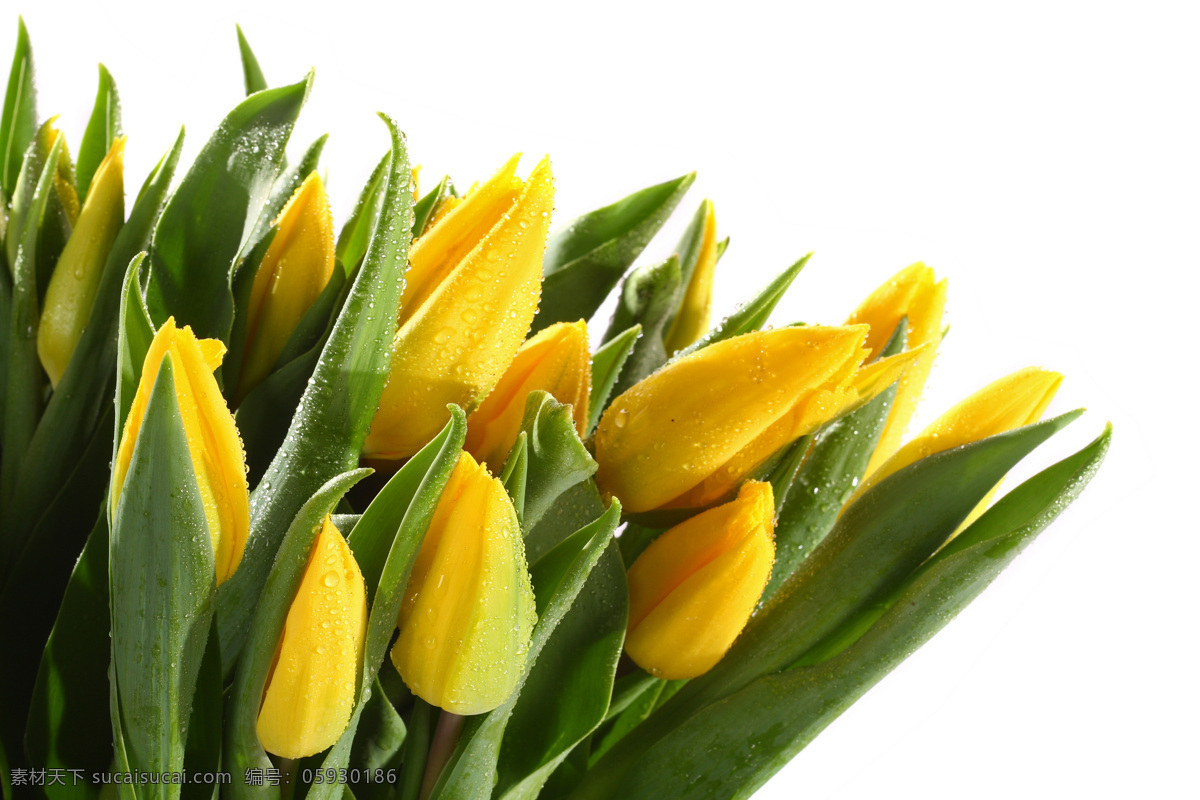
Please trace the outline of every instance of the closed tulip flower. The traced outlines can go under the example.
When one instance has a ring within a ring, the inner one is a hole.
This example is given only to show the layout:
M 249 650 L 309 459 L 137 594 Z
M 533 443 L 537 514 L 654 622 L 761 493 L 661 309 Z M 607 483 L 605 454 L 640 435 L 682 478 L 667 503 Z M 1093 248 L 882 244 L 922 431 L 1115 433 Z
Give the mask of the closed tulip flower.
M 769 483 L 750 481 L 743 484 L 735 500 L 702 513 L 666 531 L 641 554 L 628 571 L 630 603 L 625 649 L 634 662 L 655 676 L 668 679 L 691 679 L 708 671 L 724 656 L 751 616 L 769 578 L 774 557 L 773 522 L 774 506 L 772 489 Z
M 463 452 L 444 489 L 414 564 L 399 617 L 399 636 L 390 654 L 393 663 L 412 692 L 431 704 L 456 714 L 480 714 L 496 708 L 511 696 L 524 669 L 536 616 L 535 602 L 526 565 L 522 535 L 515 511 L 503 486 L 468 454 Z
M 848 319 L 847 324 L 867 323 L 871 328 L 865 344 L 871 351 L 870 358 L 878 357 L 902 318 L 907 318 L 908 325 L 906 345 L 910 350 L 928 344 L 925 353 L 910 366 L 899 379 L 897 391 L 880 439 L 866 470 L 867 476 L 872 473 L 898 449 L 903 435 L 913 415 L 936 356 L 936 349 L 942 337 L 942 322 L 946 296 L 946 280 L 936 281 L 933 270 L 918 262 L 901 271 L 873 292 Z
M 582 320 L 572 323 L 557 323 L 547 327 L 525 342 L 496 386 L 470 418 L 465 447 L 478 461 L 487 463 L 495 470 L 502 466 L 520 431 L 528 394 L 536 390 L 545 390 L 560 402 L 572 406 L 572 416 L 580 436 L 584 435 L 588 412 L 591 372 L 591 364 L 586 323 Z
M 223 398 L 213 374 L 220 365 L 225 351 L 224 345 L 216 339 L 197 339 L 189 327 L 177 328 L 172 317 L 155 334 L 144 361 L 140 380 L 124 428 L 113 467 L 111 513 L 115 512 L 153 385 L 163 359 L 172 358 L 176 398 L 210 534 L 215 560 L 217 585 L 221 584 L 233 574 L 241 560 L 249 529 L 249 503 L 244 452 L 233 417 Z
M 708 330 L 710 320 L 714 278 L 718 255 L 715 212 L 712 202 L 705 200 L 704 205 L 704 226 L 700 241 L 697 259 L 683 296 L 679 309 L 665 337 L 664 343 L 666 352 L 673 353 L 683 349 L 695 342 Z
M 364 446 L 364 456 L 373 461 L 399 460 L 413 455 L 439 432 L 449 418 L 448 403 L 473 411 L 499 381 L 526 336 L 539 302 L 542 265 L 554 195 L 553 180 L 548 160 L 542 160 L 523 183 L 516 175 L 516 157 L 492 178 L 472 191 L 413 244 L 400 312 L 390 375 Z
M 345 730 L 353 710 L 368 618 L 364 579 L 345 539 L 327 516 L 312 548 L 301 582 L 290 606 L 257 721 L 257 733 L 264 750 L 282 757 L 294 759 L 316 754 L 333 745 Z
M 238 401 L 270 374 L 291 335 L 331 278 L 335 265 L 335 239 L 329 202 L 321 179 L 314 171 L 304 181 L 281 211 L 274 225 L 275 234 L 254 277 L 247 314 L 244 351 L 238 387 Z
M 47 289 L 37 334 L 37 353 L 53 387 L 57 386 L 86 326 L 110 249 L 124 222 L 123 154 L 126 139 L 116 138 L 109 152 L 98 167 L 82 210 L 55 268 Z
M 618 397 L 605 412 L 596 432 L 597 483 L 604 492 L 617 496 L 628 511 L 643 512 L 661 508 L 703 508 L 727 498 L 748 475 L 775 452 L 888 387 L 923 350 L 911 351 L 863 366 L 867 325 L 840 327 L 793 327 L 750 333 L 713 344 L 664 367 Z
M 923 458 L 991 436 L 1037 422 L 1055 395 L 1064 377 L 1060 373 L 1033 367 L 1020 370 L 994 382 L 958 403 L 898 450 L 861 484 L 847 505 L 853 502 L 870 488 L 891 475 Z M 990 497 L 989 493 L 963 525 L 968 524 L 986 509 Z

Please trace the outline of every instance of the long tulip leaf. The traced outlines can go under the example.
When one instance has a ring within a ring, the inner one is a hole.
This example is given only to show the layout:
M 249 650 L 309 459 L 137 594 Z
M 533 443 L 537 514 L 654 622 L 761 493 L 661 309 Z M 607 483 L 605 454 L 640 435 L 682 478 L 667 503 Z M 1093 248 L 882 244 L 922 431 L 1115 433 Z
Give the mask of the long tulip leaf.
M 262 239 L 278 217 L 284 207 L 305 179 L 316 170 L 328 138 L 328 134 L 323 134 L 309 145 L 295 164 L 287 166 L 271 188 L 270 194 L 259 215 L 253 231 L 243 246 L 242 252 L 249 251 Z
M 615 335 L 601 346 L 592 356 L 592 387 L 589 399 L 588 431 L 589 435 L 595 428 L 612 395 L 617 379 L 643 330 L 640 324 L 636 324 Z
M 620 505 L 616 500 L 598 519 L 564 540 L 532 564 L 531 571 L 538 613 L 522 684 L 526 683 L 545 646 L 582 591 L 589 575 L 611 543 L 620 515 Z M 468 718 L 454 752 L 438 778 L 430 797 L 439 800 L 457 800 L 464 798 L 489 797 L 493 791 L 498 761 L 506 727 L 523 690 L 519 686 L 513 697 L 492 712 Z
M 528 434 L 523 430 L 518 433 L 517 439 L 510 451 L 500 476 L 501 481 L 513 504 L 519 523 L 524 531 L 525 495 L 529 470 L 529 457 Z
M 533 322 L 531 333 L 558 322 L 590 318 L 672 213 L 694 180 L 694 172 L 679 178 L 646 188 L 619 201 L 579 217 L 549 239 L 544 265 L 545 278 L 539 312 Z
M 263 586 L 250 625 L 251 635 L 234 674 L 229 712 L 226 721 L 224 763 L 234 779 L 228 789 L 231 797 L 279 797 L 278 787 L 252 786 L 245 781 L 247 769 L 271 769 L 272 765 L 258 738 L 257 723 L 261 702 L 290 607 L 303 578 L 312 548 L 324 520 L 347 490 L 371 471 L 366 469 L 352 469 L 336 475 L 319 488 L 302 506 L 288 527 L 268 576 Z
M 22 18 L 18 17 L 18 35 L 0 123 L 0 187 L 8 198 L 12 196 L 24 154 L 37 129 L 36 94 L 32 50 L 27 30 Z
M 924 458 L 877 484 L 844 512 L 835 527 L 770 601 L 749 623 L 724 658 L 708 673 L 692 681 L 606 755 L 580 786 L 579 797 L 608 796 L 644 751 L 699 710 L 735 693 L 760 677 L 785 668 L 862 611 L 888 595 L 949 538 L 971 511 L 1017 462 L 1082 412 L 1071 413 Z
M 416 239 L 423 233 L 444 202 L 453 195 L 454 187 L 449 176 L 444 176 L 434 189 L 425 194 L 414 206 L 414 215 L 413 235 Z
M 172 315 L 180 326 L 190 325 L 198 337 L 228 340 L 233 316 L 233 301 L 229 278 L 236 259 L 252 232 L 281 167 L 285 146 L 311 85 L 311 73 L 303 82 L 255 93 L 232 110 L 205 145 L 161 214 L 151 245 L 147 303 L 155 323 L 160 325 Z
M 212 617 L 215 588 L 214 556 L 207 522 L 178 405 L 171 359 L 164 359 L 153 387 L 116 508 L 110 540 L 110 590 L 112 629 L 112 672 L 119 696 L 118 719 L 132 769 L 174 774 L 183 768 L 185 739 L 196 683 Z M 146 797 L 171 797 L 170 789 L 161 785 L 138 793 Z
M 368 699 L 366 689 L 374 684 L 387 652 L 413 565 L 444 488 L 458 460 L 466 432 L 466 416 L 457 406 L 451 406 L 451 420 L 442 433 L 404 466 L 370 505 L 356 526 L 351 547 L 357 542 L 373 578 L 378 574 L 378 583 L 373 592 L 357 702 L 347 729 L 331 748 L 321 764 L 321 769 L 339 771 L 346 768 Z M 312 800 L 337 800 L 343 788 L 335 783 L 314 784 L 306 797 Z M 378 558 L 370 558 L 375 549 L 363 547 L 372 540 L 388 543 L 386 561 L 379 565 Z
M 233 577 L 222 585 L 218 598 L 222 653 L 228 671 L 236 659 L 246 635 L 249 621 L 285 528 L 308 498 L 328 479 L 357 466 L 362 446 L 389 372 L 390 362 L 379 355 L 389 351 L 395 328 L 411 236 L 412 205 L 411 176 L 403 137 L 389 118 L 383 117 L 391 135 L 391 150 L 381 214 L 370 238 L 370 245 L 292 419 L 286 438 L 252 495 L 250 533 L 242 563 Z
M 118 321 L 117 376 L 114 394 L 115 414 L 115 427 L 113 441 L 113 458 L 115 462 L 120 439 L 139 384 L 144 361 L 156 332 L 139 288 L 139 283 L 146 256 L 143 251 L 135 256 L 127 265 L 122 286 Z
M 864 635 L 835 657 L 816 665 L 796 668 L 764 676 L 733 695 L 705 709 L 649 751 L 619 789 L 620 796 L 634 800 L 661 797 L 671 786 L 688 785 L 690 798 L 714 798 L 749 795 L 845 709 L 925 641 L 934 635 L 988 586 L 1022 549 L 1065 509 L 1089 481 L 1105 455 L 1111 435 L 1111 427 L 1087 447 L 1021 484 L 918 570 L 893 597 Z
M 99 64 L 99 84 L 93 110 L 86 127 L 81 141 L 76 167 L 76 177 L 80 199 L 85 200 L 95 172 L 110 149 L 115 138 L 121 135 L 121 107 L 115 81 L 105 65 Z

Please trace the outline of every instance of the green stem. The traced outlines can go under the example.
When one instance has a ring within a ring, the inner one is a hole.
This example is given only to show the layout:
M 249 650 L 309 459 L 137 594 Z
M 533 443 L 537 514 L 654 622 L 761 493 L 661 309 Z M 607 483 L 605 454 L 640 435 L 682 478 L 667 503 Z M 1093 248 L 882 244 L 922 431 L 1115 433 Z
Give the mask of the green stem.
M 432 713 L 431 706 L 420 698 L 415 698 L 413 711 L 409 720 L 404 747 L 405 748 L 399 795 L 399 800 L 418 800 L 420 792 L 424 768 L 429 748 L 430 724 Z
M 420 800 L 428 800 L 444 767 L 448 763 L 455 748 L 466 717 L 443 710 L 439 716 L 437 727 L 431 744 L 421 788 Z

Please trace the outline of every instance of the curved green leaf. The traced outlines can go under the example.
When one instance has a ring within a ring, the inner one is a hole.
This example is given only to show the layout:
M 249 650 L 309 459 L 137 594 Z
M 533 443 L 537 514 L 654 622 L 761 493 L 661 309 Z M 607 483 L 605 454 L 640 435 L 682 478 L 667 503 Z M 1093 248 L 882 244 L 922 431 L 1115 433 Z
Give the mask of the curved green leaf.
M 312 74 L 299 83 L 253 94 L 231 111 L 199 153 L 194 164 L 167 203 L 155 230 L 150 252 L 150 271 L 146 297 L 152 318 L 159 326 L 171 315 L 180 326 L 190 325 L 198 337 L 228 340 L 233 316 L 233 302 L 230 281 L 232 266 L 254 228 L 278 173 L 288 139 L 311 86 Z
M 293 418 L 286 438 L 252 495 L 250 533 L 242 563 L 235 575 L 220 588 L 218 603 L 222 653 L 228 673 L 242 646 L 251 617 L 285 527 L 311 495 L 331 477 L 356 466 L 366 434 L 390 370 L 389 352 L 395 329 L 411 237 L 412 215 L 411 176 L 403 137 L 390 119 L 383 115 L 391 136 L 391 152 L 381 216 L 371 237 L 371 242 Z
M 1022 483 L 931 559 L 896 591 L 886 609 L 877 614 L 865 634 L 834 658 L 816 666 L 795 668 L 762 677 L 733 695 L 705 709 L 648 751 L 619 791 L 621 797 L 636 800 L 662 797 L 674 787 L 687 785 L 689 798 L 747 797 L 859 697 L 944 626 L 991 583 L 1022 549 L 1077 497 L 1101 463 L 1111 438 L 1111 426 L 1087 447 Z
M 724 658 L 708 673 L 687 683 L 671 700 L 609 752 L 586 777 L 576 793 L 579 798 L 609 797 L 635 762 L 651 746 L 704 707 L 720 701 L 762 676 L 784 669 L 856 615 L 888 595 L 949 538 L 971 511 L 1018 461 L 1082 412 L 1072 413 L 939 453 L 914 463 L 877 484 L 843 513 L 832 531 L 767 604 L 748 624 Z
M 357 269 L 368 248 L 371 236 L 377 225 L 383 206 L 391 155 L 384 156 L 371 173 L 358 198 L 354 209 L 340 231 L 335 250 L 336 256 L 342 263 L 348 275 L 352 275 Z
M 521 430 L 527 435 L 528 463 L 523 500 L 522 528 L 526 531 L 532 530 L 561 494 L 573 486 L 591 477 L 597 469 L 596 463 L 579 438 L 570 407 L 560 403 L 548 393 L 540 390 L 529 393 Z
M 693 172 L 679 178 L 646 188 L 612 204 L 583 215 L 549 238 L 544 264 L 544 280 L 539 311 L 532 324 L 531 334 L 555 323 L 590 318 L 671 214 L 695 179 Z
M 271 192 L 258 216 L 258 220 L 253 231 L 242 247 L 242 253 L 251 250 L 265 235 L 295 192 L 307 177 L 317 169 L 324 148 L 328 140 L 328 134 L 323 134 L 308 146 L 297 163 L 286 168 L 272 186 Z

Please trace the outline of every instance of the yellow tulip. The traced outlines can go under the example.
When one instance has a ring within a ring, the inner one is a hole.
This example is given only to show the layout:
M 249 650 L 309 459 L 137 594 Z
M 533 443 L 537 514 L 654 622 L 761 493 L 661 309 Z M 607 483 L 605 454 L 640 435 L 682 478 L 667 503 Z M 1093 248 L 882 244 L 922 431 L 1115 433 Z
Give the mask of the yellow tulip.
M 237 395 L 239 402 L 255 386 L 270 374 L 291 335 L 331 278 L 335 265 L 335 241 L 332 216 L 327 195 L 320 177 L 314 171 L 306 178 L 283 208 L 274 224 L 275 236 L 264 255 L 253 281 L 247 313 L 244 350 Z
M 860 484 L 847 506 L 880 481 L 923 458 L 1039 421 L 1064 379 L 1060 373 L 1032 367 L 1020 370 L 992 383 L 958 403 L 897 451 Z M 962 525 L 967 525 L 987 508 L 993 489 Z
M 936 356 L 936 349 L 942 335 L 942 320 L 946 296 L 946 280 L 936 281 L 933 270 L 920 262 L 905 268 L 875 290 L 848 319 L 847 324 L 870 324 L 866 346 L 870 349 L 872 358 L 878 356 L 902 318 L 907 318 L 908 327 L 905 345 L 910 349 L 929 344 L 928 350 L 900 378 L 895 398 L 879 442 L 868 464 L 866 475 L 870 475 L 899 448 L 904 433 L 913 415 Z
M 289 609 L 257 721 L 257 734 L 265 751 L 291 760 L 316 754 L 333 745 L 345 731 L 354 706 L 368 616 L 364 579 L 345 539 L 327 516 L 313 545 L 301 582 Z
M 618 397 L 603 415 L 595 435 L 596 481 L 605 493 L 619 497 L 627 511 L 642 512 L 660 508 L 702 508 L 724 499 L 756 468 L 777 451 L 888 387 L 924 350 L 911 351 L 861 367 L 867 352 L 862 346 L 868 332 L 867 325 L 845 327 L 793 327 L 750 333 L 713 344 L 667 365 Z
M 625 649 L 634 662 L 655 676 L 668 679 L 689 679 L 707 672 L 723 657 L 749 619 L 767 583 L 774 558 L 774 505 L 771 484 L 750 480 L 741 487 L 736 499 L 693 517 L 663 533 L 637 559 L 628 572 L 630 603 Z
M 591 379 L 591 364 L 586 323 L 580 320 L 573 323 L 557 323 L 547 327 L 525 342 L 496 386 L 469 419 L 465 448 L 478 461 L 488 463 L 495 471 L 502 467 L 519 433 L 529 392 L 545 390 L 561 403 L 571 405 L 576 428 L 581 437 L 585 434 Z
M 704 229 L 702 234 L 697 261 L 689 280 L 679 309 L 664 340 L 666 352 L 673 353 L 683 349 L 698 340 L 708 329 L 710 319 L 715 269 L 717 262 L 717 244 L 715 211 L 711 201 L 706 200 Z
M 539 301 L 542 265 L 554 195 L 553 180 L 548 160 L 543 160 L 523 183 L 516 175 L 516 156 L 490 180 L 475 189 L 414 243 L 400 310 L 390 377 L 364 446 L 364 455 L 375 461 L 399 460 L 413 455 L 442 429 L 450 415 L 446 405 L 452 402 L 471 412 L 497 384 L 526 336 Z
M 220 365 L 225 352 L 224 344 L 214 339 L 197 339 L 189 327 L 177 328 L 172 317 L 156 333 L 144 360 L 141 376 L 122 435 L 113 469 L 110 513 L 114 514 L 130 463 L 150 395 L 163 359 L 171 357 L 176 397 L 210 534 L 215 560 L 217 585 L 232 576 L 241 560 L 249 529 L 249 504 L 244 452 L 233 417 L 224 400 L 213 374 Z
M 496 708 L 511 696 L 524 669 L 536 615 L 534 598 L 526 565 L 522 535 L 514 509 L 503 486 L 468 454 L 463 452 L 445 487 L 415 562 L 399 616 L 399 636 L 391 652 L 392 662 L 412 692 L 431 704 L 456 714 L 480 714 Z
M 119 136 L 97 169 L 92 185 L 76 224 L 61 254 L 48 286 L 38 330 L 37 351 L 52 386 L 56 386 L 64 373 L 88 320 L 110 249 L 124 222 L 123 154 L 126 139 Z

